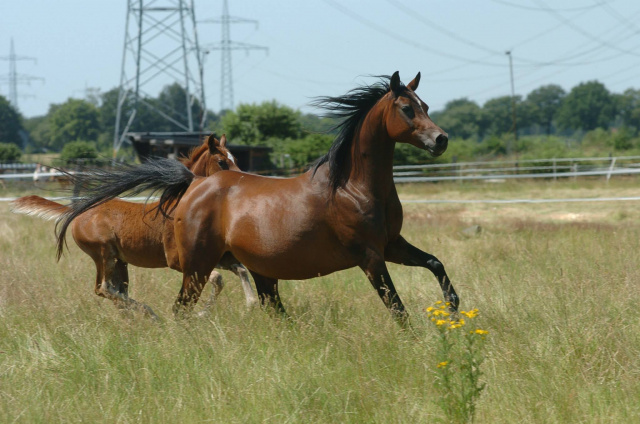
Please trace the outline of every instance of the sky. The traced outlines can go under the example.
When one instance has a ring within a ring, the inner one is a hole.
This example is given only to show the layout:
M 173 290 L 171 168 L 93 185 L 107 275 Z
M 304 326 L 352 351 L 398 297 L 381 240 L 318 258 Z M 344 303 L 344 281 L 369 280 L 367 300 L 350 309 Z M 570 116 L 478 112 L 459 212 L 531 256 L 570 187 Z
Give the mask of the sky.
M 340 95 L 361 84 L 372 82 L 371 75 L 389 75 L 397 70 L 406 84 L 420 71 L 422 78 L 417 92 L 432 110 L 440 110 L 451 100 L 467 98 L 481 105 L 489 99 L 511 94 L 508 50 L 513 60 L 515 93 L 524 97 L 533 90 L 547 84 L 558 84 L 567 91 L 582 82 L 599 80 L 613 93 L 640 86 L 640 2 L 633 0 L 284 0 L 273 1 L 229 0 L 229 15 L 260 21 L 258 25 L 248 23 L 231 25 L 232 41 L 268 47 L 268 51 L 233 51 L 232 65 L 234 105 L 274 100 L 307 113 L 315 111 L 309 104 L 315 96 Z M 8 97 L 9 54 L 12 39 L 16 55 L 36 59 L 17 61 L 17 74 L 30 82 L 18 85 L 18 108 L 24 117 L 46 115 L 50 105 L 63 103 L 69 98 L 84 98 L 90 90 L 104 92 L 119 86 L 122 66 L 127 8 L 127 0 L 1 0 L 0 5 L 0 60 L 0 95 Z M 204 80 L 207 108 L 217 112 L 220 108 L 221 63 L 219 51 L 212 50 L 204 61 Z M 196 20 L 201 21 L 220 17 L 223 5 L 221 0 L 195 0 Z M 221 25 L 199 22 L 197 31 L 201 46 L 220 43 Z M 150 94 L 156 96 L 160 87 L 174 81 L 157 79 L 157 87 L 149 86 Z M 126 69 L 133 65 L 131 56 L 124 56 Z M 156 0 L 158 6 L 171 0 Z

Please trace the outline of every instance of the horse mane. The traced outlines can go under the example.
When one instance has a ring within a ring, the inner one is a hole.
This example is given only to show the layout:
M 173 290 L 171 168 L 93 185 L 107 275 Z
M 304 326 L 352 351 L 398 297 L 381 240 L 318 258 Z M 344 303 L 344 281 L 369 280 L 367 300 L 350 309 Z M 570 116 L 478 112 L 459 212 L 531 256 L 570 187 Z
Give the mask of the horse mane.
M 330 132 L 337 131 L 337 135 L 328 152 L 311 165 L 314 169 L 313 176 L 317 172 L 318 168 L 325 163 L 329 163 L 329 178 L 331 187 L 334 192 L 345 184 L 351 170 L 351 147 L 356 134 L 365 117 L 375 105 L 390 89 L 390 76 L 378 76 L 378 81 L 370 85 L 364 85 L 351 90 L 342 96 L 332 97 L 318 97 L 311 104 L 316 107 L 330 111 L 325 116 L 330 118 L 341 119 L 340 123 L 331 128 Z
M 200 157 L 207 152 L 209 148 L 207 143 L 204 143 L 199 146 L 192 148 L 189 152 L 188 156 L 186 157 L 183 156 L 178 159 L 184 166 L 191 170 Z

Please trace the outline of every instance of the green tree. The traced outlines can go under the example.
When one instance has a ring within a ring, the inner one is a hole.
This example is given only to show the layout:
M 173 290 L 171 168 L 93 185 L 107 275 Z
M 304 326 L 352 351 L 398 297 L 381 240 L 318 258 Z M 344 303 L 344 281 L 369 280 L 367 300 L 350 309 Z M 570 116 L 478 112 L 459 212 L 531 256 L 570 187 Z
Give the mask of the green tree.
M 327 153 L 334 139 L 333 135 L 323 134 L 310 134 L 301 139 L 289 141 L 284 147 L 283 151 L 287 154 L 289 154 L 295 167 L 304 167 L 311 163 L 323 155 Z
M 482 135 L 485 126 L 482 109 L 476 103 L 465 98 L 449 101 L 445 106 L 444 110 L 434 115 L 434 121 L 444 130 L 448 133 L 450 137 L 463 138 L 477 137 Z
M 626 90 L 623 94 L 617 96 L 617 104 L 618 112 L 624 125 L 636 128 L 636 130 L 640 129 L 640 90 L 632 89 L 631 88 Z
M 586 83 L 582 83 L 572 89 L 569 94 L 565 97 L 557 114 L 557 123 L 563 129 L 568 129 L 589 131 L 599 127 L 603 128 L 607 128 L 613 119 L 615 114 L 615 105 L 612 96 L 602 83 L 595 81 L 591 81 Z
M 86 141 L 77 140 L 65 144 L 61 152 L 60 157 L 61 161 L 68 162 L 82 160 L 86 162 L 90 162 L 98 157 L 98 152 L 94 144 Z
M 488 100 L 483 106 L 483 110 L 487 125 L 487 133 L 490 135 L 499 135 L 513 131 L 513 125 L 512 102 L 511 96 L 504 96 Z M 525 125 L 521 116 L 517 119 L 521 126 L 525 126 Z M 516 108 L 519 104 L 521 99 L 520 96 L 516 96 Z
M 300 112 L 279 104 L 275 100 L 270 102 L 264 102 L 259 105 L 253 104 L 241 104 L 233 111 L 227 112 L 222 118 L 221 123 L 224 131 L 233 143 L 252 145 L 264 145 L 269 138 L 285 139 L 289 138 L 296 139 L 301 136 Z
M 53 112 L 50 116 L 50 125 L 51 147 L 60 149 L 68 142 L 79 140 L 84 140 L 95 141 L 100 131 L 99 113 L 97 108 L 90 103 L 84 100 L 74 99 L 69 99 Z
M 24 119 L 24 129 L 28 132 L 32 145 L 36 149 L 41 149 L 46 146 L 50 137 L 49 132 L 49 120 L 47 115 L 40 116 Z
M 22 140 L 19 133 L 23 130 L 22 118 L 20 114 L 9 102 L 5 97 L 0 96 L 0 142 L 5 143 L 12 143 L 18 146 L 22 146 Z
M 15 144 L 11 143 L 0 143 L 0 163 L 5 162 L 17 162 L 20 158 L 22 153 L 20 149 Z
M 561 105 L 566 93 L 560 86 L 551 84 L 544 86 L 532 91 L 527 97 L 525 103 L 528 105 L 532 123 L 537 124 L 544 128 L 547 135 L 551 135 L 553 120 Z

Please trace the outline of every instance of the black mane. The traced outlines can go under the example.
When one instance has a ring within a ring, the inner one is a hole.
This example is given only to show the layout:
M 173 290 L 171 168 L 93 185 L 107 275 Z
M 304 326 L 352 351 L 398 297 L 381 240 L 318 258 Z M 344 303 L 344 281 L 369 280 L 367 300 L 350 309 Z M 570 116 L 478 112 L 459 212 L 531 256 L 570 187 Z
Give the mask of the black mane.
M 351 163 L 350 158 L 352 141 L 364 118 L 378 101 L 390 90 L 390 76 L 379 76 L 379 81 L 373 84 L 355 88 L 340 97 L 320 97 L 313 101 L 311 105 L 330 111 L 324 116 L 341 119 L 340 123 L 333 127 L 330 131 L 339 131 L 327 154 L 321 157 L 312 165 L 315 174 L 319 167 L 325 163 L 329 163 L 329 171 L 330 185 L 334 191 L 345 183 L 351 171 Z

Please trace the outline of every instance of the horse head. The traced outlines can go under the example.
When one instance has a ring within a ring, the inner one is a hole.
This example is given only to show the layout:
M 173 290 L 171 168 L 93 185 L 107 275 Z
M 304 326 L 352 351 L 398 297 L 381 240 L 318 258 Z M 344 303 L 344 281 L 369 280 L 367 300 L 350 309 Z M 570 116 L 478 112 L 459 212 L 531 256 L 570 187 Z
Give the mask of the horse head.
M 219 141 L 212 135 L 206 138 L 202 146 L 193 151 L 189 157 L 183 161 L 184 165 L 188 167 L 195 175 L 202 176 L 208 176 L 213 174 L 222 170 L 227 170 L 240 171 L 237 165 L 236 160 L 226 146 L 227 140 L 224 133 Z
M 446 151 L 448 143 L 448 135 L 432 121 L 428 114 L 428 106 L 415 93 L 420 81 L 420 73 L 406 86 L 401 83 L 398 70 L 390 78 L 390 89 L 385 114 L 387 132 L 390 138 L 396 142 L 407 143 L 428 151 L 432 156 L 439 156 Z

